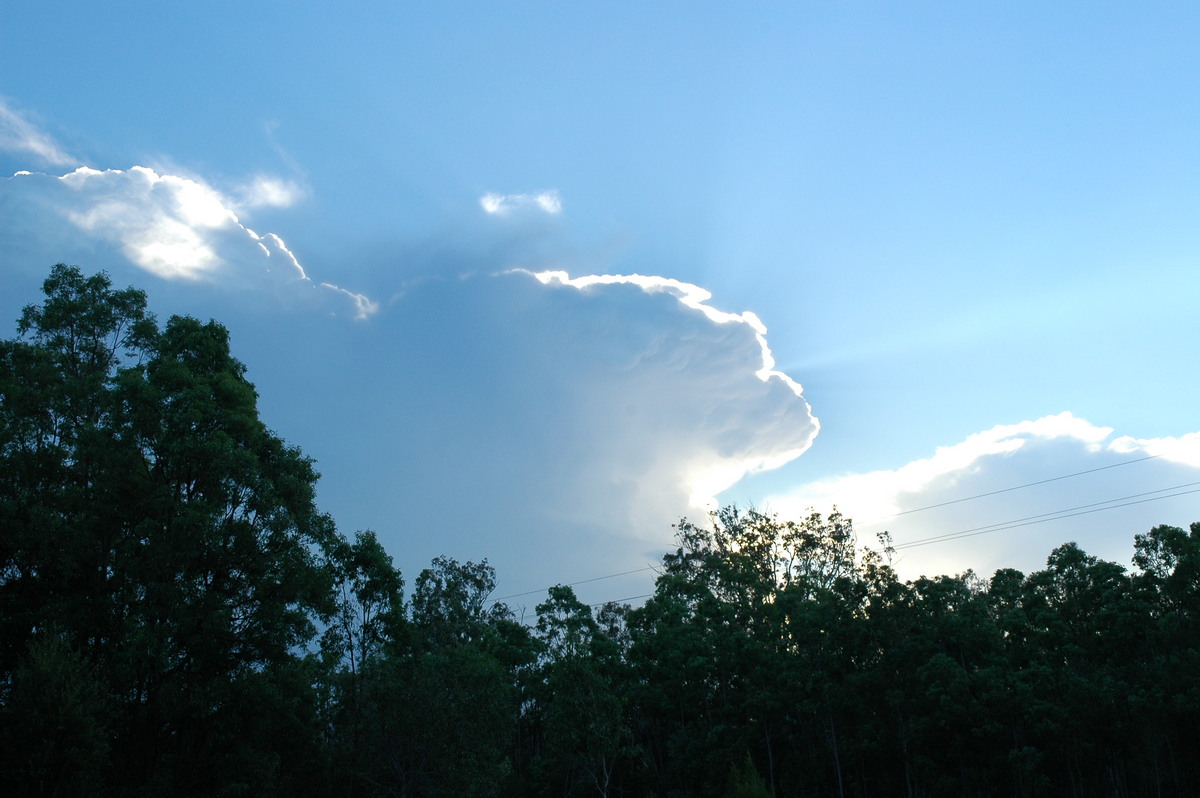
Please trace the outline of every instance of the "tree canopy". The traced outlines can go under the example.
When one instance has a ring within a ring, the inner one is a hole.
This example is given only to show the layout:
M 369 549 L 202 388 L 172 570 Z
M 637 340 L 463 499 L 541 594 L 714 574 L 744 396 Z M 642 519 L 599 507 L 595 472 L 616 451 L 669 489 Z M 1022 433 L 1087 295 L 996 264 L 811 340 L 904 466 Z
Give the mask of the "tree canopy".
M 1034 574 L 1002 569 L 986 580 L 970 572 L 901 581 L 891 567 L 887 539 L 876 551 L 857 542 L 851 521 L 835 511 L 791 521 L 729 506 L 700 524 L 682 520 L 645 605 L 586 605 L 565 585 L 551 587 L 529 627 L 493 598 L 497 575 L 488 563 L 438 558 L 417 576 L 407 599 L 404 580 L 373 531 L 345 537 L 315 505 L 315 463 L 269 430 L 258 416 L 256 393 L 221 324 L 176 316 L 159 326 L 143 293 L 59 264 L 44 283 L 45 300 L 21 313 L 17 338 L 0 342 L 0 782 L 15 796 L 281 795 L 360 796 L 704 795 L 875 796 L 1190 796 L 1200 792 L 1200 529 L 1159 526 L 1135 536 L 1132 569 L 1091 556 L 1073 542 L 1056 547 Z

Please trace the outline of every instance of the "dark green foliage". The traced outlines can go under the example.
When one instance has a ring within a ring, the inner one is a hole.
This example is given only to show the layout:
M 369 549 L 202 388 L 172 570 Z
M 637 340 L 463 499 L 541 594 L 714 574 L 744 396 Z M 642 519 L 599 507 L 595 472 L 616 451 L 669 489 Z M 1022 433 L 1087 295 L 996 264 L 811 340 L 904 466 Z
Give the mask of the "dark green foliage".
M 621 691 L 627 676 L 620 655 L 618 608 L 606 607 L 607 630 L 594 616 L 590 607 L 579 602 L 571 588 L 560 585 L 550 588 L 547 600 L 537 606 L 537 628 L 542 654 L 530 692 L 534 700 L 530 719 L 537 725 L 536 782 L 544 792 L 558 794 L 610 794 L 617 764 L 630 765 L 637 757 Z
M 306 702 L 277 693 L 296 684 L 282 677 L 330 607 L 330 579 L 318 553 L 334 539 L 333 524 L 313 507 L 315 473 L 309 460 L 271 434 L 257 417 L 255 392 L 229 351 L 228 334 L 219 324 L 174 317 L 159 331 L 140 291 L 113 291 L 104 274 L 85 279 L 77 269 L 59 265 L 45 283 L 45 304 L 25 309 L 19 327 L 22 339 L 5 342 L 0 353 L 0 558 L 0 662 L 7 715 L 59 718 L 73 742 L 47 740 L 38 760 L 6 748 L 4 766 L 16 785 L 34 794 L 52 793 L 74 759 L 88 779 L 78 792 L 175 794 L 260 793 L 278 784 L 288 736 L 273 724 L 305 723 L 294 715 Z M 46 685 L 36 698 L 27 685 Z
M 7 766 L 4 781 L 24 794 L 62 796 L 95 794 L 103 783 L 109 747 L 110 702 L 92 667 L 71 646 L 61 634 L 45 633 L 30 639 L 27 654 L 12 673 L 4 704 L 0 711 L 0 741 Z
M 517 670 L 532 661 L 533 649 L 528 633 L 511 619 L 506 607 L 487 602 L 495 584 L 494 571 L 485 563 L 461 563 L 440 557 L 418 576 L 412 601 L 410 637 L 391 646 L 385 655 L 364 668 L 362 712 L 363 742 L 367 755 L 360 766 L 377 791 L 365 794 L 486 796 L 499 794 L 512 771 L 512 747 L 516 733 L 518 704 Z
M 752 758 L 748 753 L 743 763 L 731 771 L 729 781 L 724 794 L 728 798 L 769 798 L 772 794 L 766 784 L 758 773 Z
M 1195 571 L 1200 533 L 1160 527 L 1137 539 L 1136 576 L 1067 544 L 1050 553 L 1045 570 L 1027 576 L 1005 569 L 987 584 L 970 573 L 898 582 L 883 553 L 857 554 L 848 521 L 814 515 L 797 524 L 727 509 L 714 516 L 712 529 L 680 524 L 680 549 L 666 557 L 655 595 L 630 616 L 633 722 L 650 763 L 648 786 L 660 794 L 719 795 L 751 772 L 742 759 L 749 750 L 752 768 L 775 794 L 913 796 L 1061 795 L 1180 796 L 1196 792 L 1198 690 Z
M 568 586 L 551 587 L 531 630 L 491 598 L 496 576 L 489 564 L 439 558 L 419 574 L 406 604 L 403 580 L 373 532 L 345 539 L 315 507 L 313 462 L 271 433 L 258 418 L 255 393 L 220 324 L 178 317 L 159 328 L 140 293 L 59 265 L 45 283 L 46 301 L 23 312 L 18 339 L 0 342 L 0 785 L 13 796 L 489 796 L 515 795 L 801 796 L 1193 796 L 1200 790 L 1200 530 L 1160 526 L 1136 537 L 1132 572 L 1065 543 L 1033 574 L 1000 569 L 987 582 L 970 573 L 900 582 L 889 563 L 888 540 L 878 552 L 858 546 L 850 521 L 835 512 L 788 522 L 750 510 L 722 509 L 705 526 L 680 522 L 677 549 L 664 557 L 653 595 L 641 608 L 584 605 Z

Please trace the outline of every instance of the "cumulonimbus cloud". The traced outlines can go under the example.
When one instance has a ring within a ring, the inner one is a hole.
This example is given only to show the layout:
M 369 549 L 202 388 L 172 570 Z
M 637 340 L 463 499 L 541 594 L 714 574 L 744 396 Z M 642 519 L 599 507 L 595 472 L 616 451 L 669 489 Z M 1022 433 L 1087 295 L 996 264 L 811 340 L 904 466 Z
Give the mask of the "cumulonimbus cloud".
M 699 287 L 661 277 L 630 275 L 581 276 L 477 269 L 462 279 L 429 279 L 414 285 L 379 317 L 373 337 L 354 336 L 336 363 L 338 384 L 371 384 L 371 391 L 332 391 L 316 414 L 331 421 L 325 442 L 310 449 L 322 464 L 329 495 L 354 496 L 345 506 L 329 506 L 341 524 L 374 527 L 416 563 L 438 553 L 487 557 L 504 574 L 542 574 L 528 587 L 642 567 L 673 545 L 672 525 L 683 516 L 702 518 L 719 492 L 748 473 L 782 464 L 810 448 L 819 426 L 798 382 L 775 370 L 762 323 L 752 314 L 726 312 Z M 409 531 L 434 528 L 446 531 L 434 538 Z
M 707 303 L 713 298 L 711 292 L 694 284 L 661 276 L 634 274 L 587 275 L 571 278 L 567 272 L 558 269 L 539 272 L 526 272 L 544 284 L 555 284 L 568 286 L 585 291 L 593 286 L 616 285 L 633 285 L 648 293 L 664 292 L 673 296 L 683 305 L 700 312 L 711 321 L 718 324 L 744 324 L 752 330 L 761 350 L 761 366 L 754 371 L 760 380 L 779 379 L 798 397 L 803 395 L 803 387 L 786 374 L 775 369 L 776 363 L 766 339 L 767 329 L 758 316 L 750 311 L 735 313 L 720 310 Z
M 491 193 L 484 194 L 478 202 L 486 214 L 503 216 L 516 211 L 528 209 L 540 211 L 552 215 L 556 215 L 562 212 L 562 201 L 557 191 L 550 190 L 534 193 L 505 194 Z
M 735 448 L 725 444 L 698 448 L 682 465 L 682 479 L 686 482 L 689 504 L 694 508 L 714 508 L 717 495 L 749 474 L 776 468 L 802 455 L 812 444 L 821 427 L 803 396 L 802 385 L 778 369 L 767 340 L 767 329 L 758 316 L 748 310 L 738 313 L 723 311 L 709 304 L 713 294 L 699 286 L 668 277 L 636 274 L 614 274 L 571 276 L 563 270 L 530 272 L 518 269 L 513 272 L 528 274 L 544 285 L 572 288 L 585 294 L 629 285 L 648 295 L 662 294 L 672 297 L 683 308 L 717 327 L 730 327 L 734 339 L 753 342 L 757 350 L 741 363 L 742 373 L 727 373 L 723 396 L 719 386 L 716 405 L 709 411 L 711 419 L 719 419 L 726 400 L 747 402 L 746 410 L 756 402 L 755 393 L 743 380 L 751 375 L 761 383 L 781 387 L 794 398 L 785 424 L 773 426 L 771 435 L 759 438 L 751 433 L 755 425 L 745 425 L 747 445 Z M 686 345 L 680 342 L 675 358 L 687 351 Z M 714 349 L 703 352 L 699 357 L 712 357 Z M 681 452 L 690 448 L 682 443 Z

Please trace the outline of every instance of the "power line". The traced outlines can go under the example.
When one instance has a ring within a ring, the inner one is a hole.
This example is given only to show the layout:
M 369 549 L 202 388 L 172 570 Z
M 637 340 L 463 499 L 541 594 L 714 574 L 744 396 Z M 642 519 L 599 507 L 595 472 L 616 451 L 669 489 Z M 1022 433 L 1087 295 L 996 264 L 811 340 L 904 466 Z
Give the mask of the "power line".
M 649 594 L 628 597 L 595 603 L 588 605 L 592 608 L 597 608 L 612 603 L 622 603 L 650 597 L 654 595 L 653 593 Z
M 1200 480 L 1179 485 L 1058 510 L 917 540 L 893 545 L 895 551 L 940 543 L 1059 520 L 1191 494 L 1200 493 Z M 1043 483 L 1149 459 L 1158 455 L 1067 475 L 985 494 L 979 496 L 991 495 Z M 573 586 L 631 574 L 654 570 L 656 566 L 647 567 L 583 580 L 566 585 Z M 652 597 L 652 593 L 587 604 L 594 609 L 612 603 L 621 603 Z M 541 589 L 500 597 L 495 601 L 543 592 Z M 955 501 L 965 501 L 975 496 Z
M 1149 455 L 1144 457 L 1137 458 L 1081 471 L 987 492 L 903 511 L 893 514 L 893 518 L 909 514 L 969 501 L 976 499 L 1014 491 L 1030 487 L 1128 465 L 1158 458 L 1163 455 Z
M 1094 513 L 1196 493 L 1200 493 L 1200 487 L 1160 496 L 1152 496 L 1152 494 L 1200 485 L 1200 481 L 1095 503 L 1088 504 L 1024 518 L 960 531 L 895 545 L 894 550 L 901 550 L 1022 527 L 1036 524 Z
M 893 547 L 896 551 L 942 542 L 1082 515 L 1198 492 L 1194 490 L 1136 501 L 1128 500 L 1200 484 L 1197 482 L 1070 508 L 1048 513 L 1002 522 L 898 544 Z M 1019 490 L 1160 458 L 1163 455 L 1148 455 L 1107 465 L 1047 478 L 898 512 L 892 518 Z M 657 565 L 580 580 L 565 585 L 571 587 L 623 576 L 655 570 Z M 493 604 L 504 600 L 548 592 L 548 587 L 488 599 Z M 614 600 L 620 602 L 645 598 L 652 594 Z M 595 608 L 610 602 L 600 602 L 589 606 Z M 1120 505 L 1112 502 L 1126 502 Z
M 934 542 L 943 538 L 952 538 L 966 532 L 974 532 L 982 530 L 989 530 L 995 527 L 1002 527 L 1031 520 L 1046 518 L 1077 510 L 1111 504 L 1173 490 L 1178 490 L 1200 485 L 1200 481 L 1170 487 L 1077 506 L 1064 509 L 987 525 L 957 532 L 939 535 L 907 542 L 906 546 L 917 543 Z
M 565 587 L 570 587 L 622 576 L 654 570 L 657 566 L 647 566 L 642 568 L 590 578 L 566 584 Z M 549 587 L 502 596 L 491 600 L 493 603 L 508 599 L 547 592 L 551 588 Z

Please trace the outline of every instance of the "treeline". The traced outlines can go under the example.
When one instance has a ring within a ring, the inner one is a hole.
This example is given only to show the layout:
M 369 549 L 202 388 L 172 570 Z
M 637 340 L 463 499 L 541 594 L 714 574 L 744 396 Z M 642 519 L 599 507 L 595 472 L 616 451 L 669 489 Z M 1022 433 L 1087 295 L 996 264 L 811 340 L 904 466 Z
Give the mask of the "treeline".
M 258 417 L 255 393 L 220 324 L 173 316 L 162 328 L 147 311 L 144 293 L 59 265 L 45 283 L 46 301 L 23 311 L 17 339 L 0 342 L 0 788 L 9 796 L 569 796 L 1190 796 L 1200 792 L 1200 531 L 1161 526 L 1135 538 L 1134 570 L 1089 556 L 1073 543 L 1054 549 L 1044 570 L 898 580 L 885 541 L 878 552 L 858 547 L 850 521 L 835 513 L 793 521 L 727 507 L 702 525 L 680 522 L 677 549 L 664 557 L 653 595 L 642 607 L 582 605 L 568 586 L 551 587 L 531 629 L 491 598 L 496 576 L 488 564 L 436 559 L 409 590 L 373 533 L 346 538 L 314 504 L 314 463 L 269 431 Z

